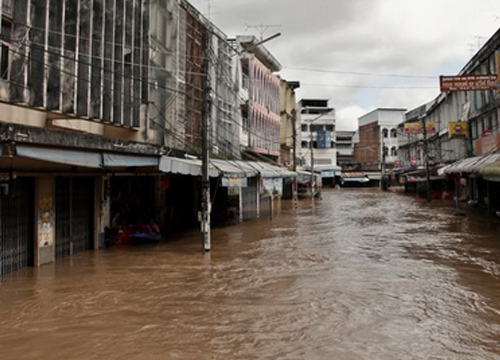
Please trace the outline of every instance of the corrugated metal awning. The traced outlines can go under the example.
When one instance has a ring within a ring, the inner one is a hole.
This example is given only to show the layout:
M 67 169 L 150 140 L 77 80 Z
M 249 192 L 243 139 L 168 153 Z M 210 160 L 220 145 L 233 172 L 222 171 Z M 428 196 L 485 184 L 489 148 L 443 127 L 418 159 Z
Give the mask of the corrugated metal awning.
M 85 151 L 58 149 L 20 144 L 16 144 L 16 152 L 17 156 L 24 157 L 49 162 L 73 166 L 78 166 L 97 169 L 102 167 L 102 157 L 101 153 L 94 153 Z

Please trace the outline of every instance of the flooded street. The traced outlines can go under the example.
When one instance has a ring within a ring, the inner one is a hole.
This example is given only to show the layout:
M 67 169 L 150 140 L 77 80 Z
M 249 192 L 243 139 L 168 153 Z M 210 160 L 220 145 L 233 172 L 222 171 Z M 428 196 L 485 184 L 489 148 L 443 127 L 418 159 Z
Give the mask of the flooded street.
M 213 231 L 213 252 L 205 256 L 200 253 L 201 241 L 197 233 L 182 236 L 158 246 L 112 248 L 106 251 L 83 253 L 50 266 L 7 275 L 0 281 L 0 359 L 383 359 L 500 359 L 500 221 L 480 214 L 455 217 L 453 209 L 436 202 L 428 205 L 406 196 L 374 190 L 343 190 L 324 193 L 321 202 L 302 201 L 296 211 L 284 202 L 282 213 L 272 221 L 263 219 Z

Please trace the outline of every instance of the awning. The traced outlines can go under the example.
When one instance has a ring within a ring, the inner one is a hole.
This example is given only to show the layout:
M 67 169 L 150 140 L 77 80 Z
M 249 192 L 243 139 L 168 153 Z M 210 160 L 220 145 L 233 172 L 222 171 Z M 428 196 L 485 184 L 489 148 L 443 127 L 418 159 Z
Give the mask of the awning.
M 500 154 L 496 153 L 490 155 L 467 158 L 460 160 L 452 164 L 447 168 L 445 172 L 446 174 L 463 173 L 477 173 L 482 168 L 487 165 L 495 162 L 500 160 Z
M 264 178 L 286 178 L 297 177 L 296 173 L 262 162 L 236 161 L 215 159 L 211 159 L 209 171 L 210 177 L 216 177 L 221 176 L 227 178 L 245 178 L 254 177 L 260 174 Z M 159 165 L 159 170 L 166 173 L 170 173 L 194 176 L 202 176 L 202 164 L 201 160 L 195 159 L 183 159 L 163 156 L 160 160 Z
M 479 173 L 485 180 L 495 182 L 500 182 L 500 162 L 496 162 L 489 164 L 480 169 Z
M 16 144 L 16 150 L 17 156 L 61 164 L 73 166 L 78 166 L 90 168 L 101 168 L 102 161 L 102 157 L 101 153 L 96 153 L 74 150 L 58 149 L 35 146 L 31 146 L 22 144 Z
M 146 156 L 126 155 L 105 153 L 102 155 L 103 165 L 105 168 L 122 167 L 154 167 L 158 166 L 159 162 L 158 157 L 150 156 Z
M 192 176 L 202 176 L 202 164 L 201 160 L 195 159 L 185 159 L 170 157 L 163 156 L 160 160 L 159 165 L 159 170 L 165 173 L 169 173 Z M 211 166 L 209 169 L 209 177 L 219 177 L 219 171 Z
M 253 173 L 247 173 L 243 167 L 239 166 L 233 161 L 227 161 L 215 159 L 210 160 L 210 165 L 220 172 L 221 175 L 226 178 L 243 178 L 255 176 Z
M 249 162 L 250 165 L 256 168 L 262 177 L 267 178 L 293 178 L 298 177 L 296 173 L 280 167 L 272 165 L 268 163 L 262 162 Z

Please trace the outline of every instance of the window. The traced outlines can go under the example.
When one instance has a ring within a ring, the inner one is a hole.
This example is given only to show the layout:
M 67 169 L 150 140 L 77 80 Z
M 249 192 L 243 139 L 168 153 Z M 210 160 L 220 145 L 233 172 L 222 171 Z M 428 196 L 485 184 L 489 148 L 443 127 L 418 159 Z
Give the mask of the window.
M 393 128 L 392 130 L 391 128 L 391 138 L 397 138 L 397 130 Z
M 327 131 L 333 132 L 334 130 L 334 125 L 326 125 L 325 128 L 326 132 Z
M 2 37 L 6 40 L 2 44 L 0 52 L 1 52 L 0 59 L 0 77 L 3 79 L 8 79 L 9 57 L 9 53 L 11 33 L 11 28 L 12 24 L 4 19 L 2 19 Z
M 303 141 L 301 142 L 301 146 L 303 149 L 307 149 L 309 146 L 307 141 Z
M 388 129 L 384 128 L 382 131 L 382 134 L 384 138 L 388 138 Z
M 396 147 L 392 147 L 391 150 L 391 156 L 395 156 L 393 157 L 397 156 L 397 149 Z
M 386 146 L 384 146 L 383 149 L 383 156 L 387 156 L 389 151 L 388 147 Z
M 312 125 L 311 123 L 310 128 L 311 132 L 323 131 L 324 129 L 324 125 Z
M 306 124 L 302 124 L 301 127 L 301 131 L 304 132 L 308 131 L 308 125 Z

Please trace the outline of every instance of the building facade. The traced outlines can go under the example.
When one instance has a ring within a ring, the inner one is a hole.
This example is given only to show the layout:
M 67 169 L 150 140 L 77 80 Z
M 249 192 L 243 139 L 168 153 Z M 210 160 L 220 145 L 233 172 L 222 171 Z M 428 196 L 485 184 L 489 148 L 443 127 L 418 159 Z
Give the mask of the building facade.
M 281 114 L 281 81 L 275 73 L 281 70 L 282 66 L 266 48 L 259 41 L 255 36 L 237 36 L 235 42 L 240 53 L 242 85 L 248 95 L 246 99 L 242 99 L 241 108 L 243 126 L 241 136 L 242 140 L 241 145 L 244 151 L 253 159 L 263 157 L 278 161 L 280 154 Z
M 301 146 L 303 159 L 306 169 L 311 169 L 322 174 L 323 184 L 330 185 L 334 184 L 336 174 L 340 169 L 337 164 L 336 129 L 336 124 L 335 109 L 328 106 L 328 100 L 322 99 L 302 99 L 298 104 L 298 109 L 297 113 L 300 114 L 301 134 Z
M 229 160 L 241 157 L 240 137 L 243 131 L 242 108 L 247 102 L 242 98 L 243 64 L 247 66 L 248 101 L 247 115 L 248 147 L 261 150 L 269 156 L 279 156 L 280 132 L 280 106 L 279 81 L 273 74 L 279 67 L 252 39 L 241 41 L 242 47 L 248 46 L 245 56 L 240 57 L 225 35 L 186 1 L 164 0 L 74 0 L 60 1 L 0 0 L 1 18 L 0 77 L 0 141 L 2 148 L 0 163 L 0 275 L 29 266 L 39 266 L 82 251 L 103 248 L 111 230 L 138 231 L 131 224 L 156 219 L 170 231 L 198 225 L 201 161 L 194 159 L 200 155 L 201 121 L 205 115 L 209 125 L 210 150 L 213 156 Z M 228 208 L 234 206 L 241 212 L 248 203 L 260 212 L 261 194 L 269 203 L 283 191 L 280 172 L 263 166 L 242 164 L 238 166 L 212 160 L 210 171 L 214 199 L 214 218 L 228 218 Z M 236 193 L 231 193 L 228 183 L 236 184 Z M 217 191 L 223 177 L 228 184 Z M 240 184 L 249 182 L 244 195 Z
M 382 172 L 386 172 L 394 167 L 394 163 L 398 160 L 399 139 L 398 134 L 398 125 L 404 122 L 406 109 L 379 108 L 363 116 L 358 119 L 359 127 L 359 142 L 355 145 L 354 154 L 354 160 L 359 166 L 360 170 L 373 172 L 373 178 L 378 180 L 378 178 Z
M 336 135 L 337 155 L 337 162 L 343 172 L 348 171 L 356 170 L 357 168 L 354 162 L 354 137 L 356 133 L 355 131 L 337 131 Z

